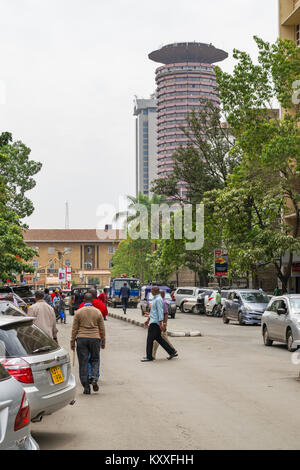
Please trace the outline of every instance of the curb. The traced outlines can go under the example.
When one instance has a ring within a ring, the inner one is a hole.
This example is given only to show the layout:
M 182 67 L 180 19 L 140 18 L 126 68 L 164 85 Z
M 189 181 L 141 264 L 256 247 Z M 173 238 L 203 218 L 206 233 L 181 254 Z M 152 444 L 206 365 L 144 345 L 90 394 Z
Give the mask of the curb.
M 185 332 L 181 331 L 167 331 L 168 336 L 175 337 L 198 337 L 202 336 L 200 331 L 196 330 L 192 330 L 194 331 L 189 331 Z M 128 322 L 137 326 L 145 328 L 144 327 L 144 322 L 141 322 L 134 319 L 132 319 L 123 315 L 108 312 L 108 316 L 109 316 L 113 318 Z

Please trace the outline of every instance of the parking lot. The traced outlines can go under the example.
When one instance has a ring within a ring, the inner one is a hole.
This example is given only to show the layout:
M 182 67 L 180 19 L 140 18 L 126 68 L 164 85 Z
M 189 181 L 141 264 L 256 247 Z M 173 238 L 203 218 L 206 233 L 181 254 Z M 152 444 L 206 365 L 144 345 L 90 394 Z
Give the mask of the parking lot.
M 300 366 L 292 364 L 291 355 L 282 344 L 267 348 L 263 344 L 259 326 L 224 325 L 222 319 L 178 313 L 175 320 L 169 320 L 170 328 L 173 321 L 192 329 L 200 328 L 202 337 L 175 337 L 171 339 L 179 354 L 179 358 L 167 362 L 165 352 L 159 348 L 157 360 L 152 363 L 141 363 L 140 359 L 145 355 L 146 329 L 110 317 L 105 324 L 107 331 L 107 347 L 102 353 L 100 391 L 89 396 L 83 395 L 81 385 L 77 386 L 76 404 L 43 419 L 41 423 L 32 423 L 32 433 L 42 449 L 257 449 L 299 449 L 300 416 L 297 412 L 299 400 L 300 384 L 297 380 Z M 68 316 L 66 325 L 59 325 L 59 342 L 69 350 L 72 317 Z M 78 365 L 76 360 L 75 375 L 78 380 Z M 109 310 L 121 312 L 119 308 Z

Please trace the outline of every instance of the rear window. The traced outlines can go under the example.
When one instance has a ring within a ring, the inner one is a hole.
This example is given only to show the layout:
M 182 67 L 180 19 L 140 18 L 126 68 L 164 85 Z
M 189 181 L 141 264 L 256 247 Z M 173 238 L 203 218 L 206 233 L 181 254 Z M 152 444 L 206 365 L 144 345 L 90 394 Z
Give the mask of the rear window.
M 7 379 L 11 377 L 8 371 L 0 364 L 0 382 Z
M 180 294 L 187 295 L 193 295 L 193 290 L 189 289 L 181 289 L 176 293 Z
M 0 357 L 22 357 L 31 356 L 37 354 L 42 354 L 56 350 L 59 348 L 58 344 L 35 325 L 31 323 L 21 324 L 7 325 L 0 327 Z
M 229 295 L 228 291 L 222 291 L 221 293 L 221 297 L 224 298 L 228 298 L 228 293 Z

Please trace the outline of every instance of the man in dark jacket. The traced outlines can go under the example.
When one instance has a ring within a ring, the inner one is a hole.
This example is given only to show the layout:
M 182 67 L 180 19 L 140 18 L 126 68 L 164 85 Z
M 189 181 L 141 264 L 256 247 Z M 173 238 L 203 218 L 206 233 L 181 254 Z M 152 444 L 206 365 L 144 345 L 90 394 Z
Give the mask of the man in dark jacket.
M 128 287 L 126 281 L 123 286 L 120 290 L 120 292 L 119 297 L 121 298 L 123 311 L 124 311 L 124 314 L 126 314 L 126 310 L 128 305 L 128 301 L 130 296 L 130 290 Z

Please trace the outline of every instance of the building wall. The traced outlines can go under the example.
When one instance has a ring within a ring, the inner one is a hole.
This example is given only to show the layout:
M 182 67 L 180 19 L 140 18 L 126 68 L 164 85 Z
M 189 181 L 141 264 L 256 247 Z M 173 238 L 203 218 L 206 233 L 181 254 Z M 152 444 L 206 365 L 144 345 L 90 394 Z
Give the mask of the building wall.
M 113 254 L 112 250 L 116 251 L 119 242 L 103 242 L 91 243 L 69 242 L 64 243 L 54 242 L 35 242 L 33 243 L 27 242 L 28 245 L 38 250 L 39 256 L 34 258 L 32 261 L 39 275 L 38 284 L 49 284 L 52 277 L 55 284 L 58 276 L 58 269 L 66 266 L 66 263 L 72 267 L 73 273 L 73 280 L 77 283 L 87 283 L 89 278 L 98 278 L 100 286 L 108 285 L 110 277 L 110 264 Z M 25 279 L 30 283 L 30 278 L 35 276 L 25 274 Z M 71 251 L 65 254 L 59 259 L 59 252 L 64 253 L 67 249 Z M 86 261 L 92 259 L 92 266 L 87 266 Z
M 298 25 L 300 25 L 300 0 L 279 0 L 279 32 L 280 38 L 284 38 L 296 41 L 297 39 L 297 34 L 296 30 Z M 300 45 L 300 35 L 298 38 L 298 45 Z

